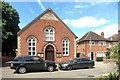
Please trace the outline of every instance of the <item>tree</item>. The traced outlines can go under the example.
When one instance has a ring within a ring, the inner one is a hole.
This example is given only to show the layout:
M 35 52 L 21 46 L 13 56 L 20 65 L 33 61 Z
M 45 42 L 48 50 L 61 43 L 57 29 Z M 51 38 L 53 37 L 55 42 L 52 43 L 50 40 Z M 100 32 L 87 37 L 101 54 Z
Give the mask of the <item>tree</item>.
M 4 55 L 4 53 L 7 53 L 8 56 L 10 54 L 8 53 L 15 54 L 15 50 L 17 47 L 17 32 L 20 30 L 18 25 L 20 21 L 19 20 L 19 16 L 17 12 L 12 6 L 5 2 L 2 2 L 2 29 L 1 27 L 2 31 L 2 55 Z
M 110 50 L 109 48 L 106 52 L 106 59 L 110 59 Z
M 120 44 L 115 45 L 112 49 L 112 54 L 113 52 L 112 57 L 115 61 L 118 67 L 119 77 L 120 79 Z

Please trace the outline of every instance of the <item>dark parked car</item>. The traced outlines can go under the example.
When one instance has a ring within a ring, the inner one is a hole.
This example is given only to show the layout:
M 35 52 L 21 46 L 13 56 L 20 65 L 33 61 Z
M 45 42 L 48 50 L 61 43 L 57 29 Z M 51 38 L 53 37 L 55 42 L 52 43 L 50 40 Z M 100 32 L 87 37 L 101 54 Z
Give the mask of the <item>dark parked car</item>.
M 70 70 L 73 69 L 84 68 L 89 67 L 87 68 L 92 68 L 94 65 L 94 61 L 90 60 L 86 58 L 75 58 L 73 59 L 72 59 L 65 63 L 59 63 L 59 67 L 61 70 L 64 69 Z
M 34 71 L 37 70 L 35 71 L 44 70 L 48 70 L 50 72 L 54 71 L 56 67 L 56 65 L 54 61 L 43 60 L 41 57 L 37 56 L 18 56 L 16 57 L 15 57 L 13 61 L 11 63 L 11 69 L 16 69 L 17 72 L 22 73 L 26 73 L 28 71 Z

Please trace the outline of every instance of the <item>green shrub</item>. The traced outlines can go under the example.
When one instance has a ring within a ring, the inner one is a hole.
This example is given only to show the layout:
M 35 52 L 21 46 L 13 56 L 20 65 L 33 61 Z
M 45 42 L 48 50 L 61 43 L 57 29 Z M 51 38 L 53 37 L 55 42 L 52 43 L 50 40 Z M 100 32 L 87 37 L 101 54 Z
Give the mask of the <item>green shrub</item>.
M 96 79 L 98 80 L 118 80 L 119 76 L 118 78 L 118 72 L 113 72 L 109 73 L 105 76 L 101 76 Z
M 97 57 L 97 61 L 103 61 L 103 57 Z
M 109 73 L 108 78 L 110 80 L 118 80 L 118 73 L 113 72 L 115 73 Z

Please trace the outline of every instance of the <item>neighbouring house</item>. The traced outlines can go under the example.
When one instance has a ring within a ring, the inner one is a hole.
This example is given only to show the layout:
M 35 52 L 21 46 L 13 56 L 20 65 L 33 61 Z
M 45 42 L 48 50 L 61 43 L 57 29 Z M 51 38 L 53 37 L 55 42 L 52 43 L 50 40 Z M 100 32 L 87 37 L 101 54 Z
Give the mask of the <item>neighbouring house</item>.
M 115 34 L 113 35 L 107 39 L 110 40 L 111 44 L 111 45 L 110 49 L 113 45 L 114 47 L 117 43 L 118 45 L 118 39 L 119 41 L 118 36 L 118 34 Z
M 40 56 L 45 60 L 51 60 L 56 62 L 60 62 L 67 61 L 71 58 L 74 58 L 76 55 L 76 39 L 77 37 L 68 27 L 53 11 L 51 8 L 49 8 L 45 11 L 31 22 L 22 29 L 19 31 L 17 36 L 18 42 L 17 55 L 31 55 L 29 56 L 36 55 Z
M 79 57 L 86 57 L 90 59 L 91 60 L 97 61 L 99 59 L 104 59 L 102 58 L 107 56 L 106 55 L 107 47 L 108 49 L 111 45 L 110 41 L 108 39 L 104 38 L 104 32 L 101 33 L 101 35 L 99 35 L 91 31 L 87 33 L 82 37 L 82 38 L 77 41 L 77 51 L 76 56 Z

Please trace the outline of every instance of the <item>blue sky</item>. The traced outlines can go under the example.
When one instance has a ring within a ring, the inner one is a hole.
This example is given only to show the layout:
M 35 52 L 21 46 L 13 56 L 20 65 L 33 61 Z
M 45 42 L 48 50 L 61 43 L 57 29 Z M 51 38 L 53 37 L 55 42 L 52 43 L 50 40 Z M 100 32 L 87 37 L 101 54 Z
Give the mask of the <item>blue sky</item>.
M 116 2 L 42 2 L 38 0 L 35 2 L 10 2 L 8 3 L 14 7 L 12 8 L 15 8 L 19 14 L 20 18 L 20 22 L 19 25 L 21 29 L 30 22 L 43 12 L 45 10 L 49 7 L 51 7 L 54 12 L 62 19 L 75 34 L 80 38 L 89 31 L 91 31 L 95 32 L 100 35 L 101 32 L 103 31 L 105 33 L 105 37 L 109 37 L 117 33 L 118 33 L 118 3 Z

